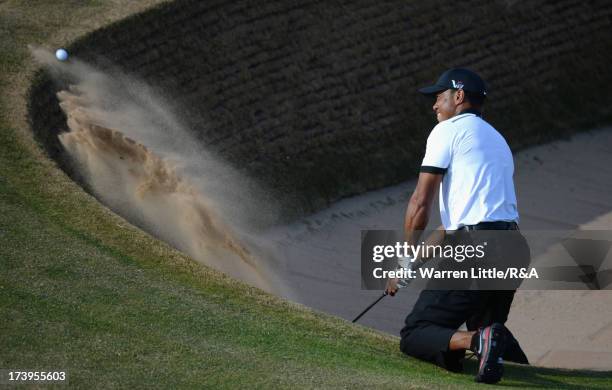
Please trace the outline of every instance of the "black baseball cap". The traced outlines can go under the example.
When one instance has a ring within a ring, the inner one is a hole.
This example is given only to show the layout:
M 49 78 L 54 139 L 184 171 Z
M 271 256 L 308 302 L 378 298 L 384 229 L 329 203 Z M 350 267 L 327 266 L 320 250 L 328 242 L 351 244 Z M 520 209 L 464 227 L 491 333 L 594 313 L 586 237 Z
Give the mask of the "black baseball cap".
M 477 93 L 486 96 L 487 90 L 484 80 L 476 73 L 470 70 L 462 68 L 453 68 L 446 71 L 442 74 L 434 85 L 429 86 L 419 89 L 419 92 L 426 95 L 432 95 L 448 89 L 462 89 L 466 91 Z

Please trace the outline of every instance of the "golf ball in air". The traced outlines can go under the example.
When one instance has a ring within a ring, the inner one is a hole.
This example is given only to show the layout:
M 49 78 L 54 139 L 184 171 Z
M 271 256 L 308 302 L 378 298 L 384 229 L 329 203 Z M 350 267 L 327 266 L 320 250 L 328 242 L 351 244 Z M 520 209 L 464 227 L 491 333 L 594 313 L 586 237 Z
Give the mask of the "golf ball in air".
M 60 61 L 66 61 L 68 58 L 68 53 L 65 49 L 61 48 L 55 52 L 55 54 L 56 58 Z

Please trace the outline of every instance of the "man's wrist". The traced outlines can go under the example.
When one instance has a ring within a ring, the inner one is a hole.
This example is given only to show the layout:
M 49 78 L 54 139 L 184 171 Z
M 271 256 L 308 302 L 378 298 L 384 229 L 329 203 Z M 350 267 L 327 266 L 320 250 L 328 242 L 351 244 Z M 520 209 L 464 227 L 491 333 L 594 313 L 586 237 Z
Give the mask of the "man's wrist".
M 415 259 L 415 257 L 409 255 L 407 256 L 399 256 L 397 257 L 398 261 L 398 268 L 409 269 L 410 269 Z

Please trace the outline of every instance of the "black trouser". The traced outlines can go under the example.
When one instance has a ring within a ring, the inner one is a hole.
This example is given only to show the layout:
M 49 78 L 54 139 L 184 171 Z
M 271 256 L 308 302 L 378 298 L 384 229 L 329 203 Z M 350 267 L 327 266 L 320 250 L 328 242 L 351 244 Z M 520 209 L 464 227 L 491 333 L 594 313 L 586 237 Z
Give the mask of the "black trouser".
M 505 324 L 514 296 L 514 290 L 467 290 L 423 290 L 420 295 L 412 311 L 406 318 L 404 327 L 401 331 L 400 349 L 406 354 L 438 365 L 452 371 L 461 371 L 465 350 L 449 351 L 450 338 L 465 321 L 469 331 L 497 322 Z M 505 234 L 501 239 L 498 234 L 484 232 L 477 235 L 466 233 L 458 240 L 486 240 L 490 243 L 492 257 L 501 258 L 501 254 L 510 252 L 518 257 L 517 264 L 526 265 L 529 261 L 529 249 L 526 241 L 518 231 Z M 512 347 L 503 358 L 523 363 L 528 363 L 526 358 L 515 339 L 511 336 Z M 448 237 L 447 241 L 457 244 L 457 235 Z
M 450 351 L 448 347 L 451 337 L 465 321 L 469 331 L 496 322 L 505 323 L 507 318 L 515 291 L 493 290 L 489 291 L 467 290 L 423 290 L 420 295 L 411 313 L 407 316 L 404 328 L 400 331 L 401 336 L 400 349 L 406 354 L 438 365 L 452 371 L 462 371 L 461 361 L 466 351 Z

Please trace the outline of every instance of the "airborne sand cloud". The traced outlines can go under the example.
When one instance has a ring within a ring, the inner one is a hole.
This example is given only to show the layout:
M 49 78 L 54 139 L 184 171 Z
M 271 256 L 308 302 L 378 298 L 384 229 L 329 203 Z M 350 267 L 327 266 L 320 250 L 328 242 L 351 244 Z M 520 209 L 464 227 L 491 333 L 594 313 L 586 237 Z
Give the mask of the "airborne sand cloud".
M 272 246 L 258 238 L 258 231 L 273 222 L 277 214 L 264 191 L 253 182 L 208 152 L 181 124 L 172 110 L 172 104 L 143 83 L 118 71 L 103 72 L 73 58 L 68 63 L 58 63 L 50 51 L 40 48 L 31 48 L 34 57 L 47 67 L 59 86 L 69 86 L 56 94 L 67 119 L 69 131 L 59 134 L 60 141 L 91 191 L 106 205 L 133 223 L 206 264 L 268 291 L 289 295 L 272 270 L 276 266 Z

